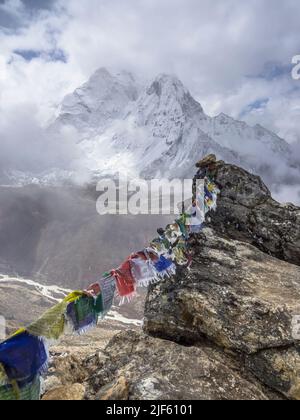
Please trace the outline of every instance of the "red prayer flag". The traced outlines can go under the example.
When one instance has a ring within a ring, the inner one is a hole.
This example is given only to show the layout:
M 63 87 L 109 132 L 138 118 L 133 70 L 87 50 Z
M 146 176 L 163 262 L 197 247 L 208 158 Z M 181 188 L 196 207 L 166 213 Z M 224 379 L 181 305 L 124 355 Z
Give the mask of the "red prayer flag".
M 118 293 L 120 297 L 124 297 L 132 295 L 135 292 L 136 288 L 135 281 L 132 275 L 131 268 L 130 260 L 128 258 L 119 268 L 111 273 L 115 276 Z

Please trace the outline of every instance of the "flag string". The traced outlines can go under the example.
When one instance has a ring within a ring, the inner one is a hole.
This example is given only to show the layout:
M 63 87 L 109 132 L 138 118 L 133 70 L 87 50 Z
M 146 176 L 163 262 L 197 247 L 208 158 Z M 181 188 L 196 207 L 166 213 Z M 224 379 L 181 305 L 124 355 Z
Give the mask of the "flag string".
M 80 335 L 98 324 L 99 320 L 104 318 L 110 310 L 115 298 L 121 304 L 131 301 L 134 297 L 138 287 L 147 287 L 175 274 L 178 266 L 190 268 L 192 261 L 189 246 L 189 240 L 193 234 L 200 233 L 204 226 L 207 214 L 211 211 L 216 209 L 219 190 L 214 181 L 215 158 L 210 156 L 198 164 L 199 169 L 194 178 L 191 203 L 183 206 L 183 211 L 180 217 L 164 229 L 158 229 L 158 237 L 153 240 L 147 248 L 132 254 L 117 268 L 103 274 L 99 280 L 82 291 L 73 291 L 60 302 L 48 310 L 37 320 L 25 328 L 19 330 L 5 341 L 0 344 L 0 400 L 36 400 L 40 399 L 41 377 L 46 373 L 49 360 L 48 346 L 54 341 L 62 337 L 68 330 Z M 203 181 L 199 188 L 199 180 Z

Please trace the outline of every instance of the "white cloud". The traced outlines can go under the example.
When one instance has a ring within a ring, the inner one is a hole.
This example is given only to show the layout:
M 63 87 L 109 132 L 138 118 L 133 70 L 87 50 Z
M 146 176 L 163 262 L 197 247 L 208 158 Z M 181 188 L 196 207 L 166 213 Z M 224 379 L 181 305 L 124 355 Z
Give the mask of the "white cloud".
M 251 0 L 247 3 L 236 0 L 197 1 L 193 0 L 133 0 L 126 2 L 119 0 L 76 0 L 58 1 L 52 9 L 28 15 L 21 0 L 8 0 L 0 7 L 20 17 L 25 25 L 15 31 L 0 34 L 1 54 L 7 61 L 15 49 L 49 50 L 54 47 L 64 49 L 70 61 L 55 70 L 49 89 L 37 95 L 37 99 L 49 95 L 52 102 L 55 82 L 60 87 L 56 89 L 58 102 L 62 93 L 88 77 L 99 66 L 114 66 L 128 68 L 151 76 L 160 71 L 177 73 L 211 112 L 224 111 L 236 116 L 248 102 L 248 91 L 254 99 L 262 93 L 269 97 L 274 96 L 274 88 L 281 97 L 297 83 L 291 80 L 288 87 L 285 80 L 268 81 L 261 79 L 247 79 L 246 75 L 254 75 L 262 72 L 266 63 L 275 61 L 288 65 L 298 50 L 298 20 L 300 5 L 296 0 L 281 1 L 274 0 L 271 7 L 269 0 Z M 17 80 L 20 89 L 33 78 L 39 82 L 47 72 L 47 68 L 53 71 L 51 63 L 42 60 L 38 67 L 27 63 L 13 63 L 19 72 L 27 68 L 24 81 Z M 9 66 L 5 80 L 17 77 Z M 61 91 L 61 83 L 65 84 L 65 89 Z
M 28 9 L 21 0 L 7 0 L 0 7 L 0 13 L 10 14 L 15 22 L 15 27 L 0 29 L 0 113 L 4 116 L 14 112 L 16 105 L 25 107 L 35 106 L 37 121 L 44 125 L 51 118 L 62 97 L 87 79 L 96 68 L 103 66 L 125 68 L 149 77 L 161 72 L 176 73 L 205 107 L 206 112 L 213 114 L 224 112 L 238 118 L 244 110 L 242 118 L 253 124 L 258 122 L 294 143 L 300 138 L 299 118 L 300 114 L 300 81 L 294 81 L 288 72 L 272 74 L 272 65 L 266 74 L 267 63 L 278 63 L 278 68 L 288 69 L 293 56 L 299 53 L 299 27 L 300 3 L 296 0 L 251 0 L 244 2 L 237 0 L 201 0 L 107 0 L 59 0 L 48 3 L 49 9 Z M 45 51 L 31 62 L 13 53 L 17 50 Z M 67 62 L 49 60 L 49 51 L 63 50 L 67 57 Z M 268 99 L 263 108 L 252 108 L 248 105 L 262 99 Z
M 75 164 L 80 160 L 79 152 L 75 146 L 77 138 L 77 134 L 75 130 L 67 129 L 60 134 L 52 135 L 42 128 L 38 119 L 35 105 L 25 106 L 21 104 L 11 108 L 11 113 L 5 113 L 0 115 L 0 136 L 1 142 L 0 169 L 11 167 L 18 170 L 23 171 L 42 172 L 48 169 L 55 167 L 63 169 L 73 169 Z
M 285 186 L 281 185 L 274 191 L 273 192 L 273 196 L 278 202 L 282 203 L 286 203 L 299 204 L 300 200 L 300 186 L 296 186 L 292 185 L 292 186 L 287 185 Z
M 10 15 L 19 19 L 21 15 L 23 15 L 25 12 L 25 8 L 24 3 L 20 0 L 10 0 L 6 1 L 2 4 L 0 4 L 0 11 L 5 12 Z

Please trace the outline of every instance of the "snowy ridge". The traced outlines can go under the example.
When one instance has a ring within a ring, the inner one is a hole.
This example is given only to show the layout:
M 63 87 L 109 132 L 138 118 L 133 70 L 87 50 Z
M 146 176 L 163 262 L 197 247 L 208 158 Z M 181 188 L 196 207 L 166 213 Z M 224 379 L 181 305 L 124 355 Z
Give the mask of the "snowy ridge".
M 133 325 L 139 327 L 143 326 L 142 325 L 142 321 L 140 320 L 131 319 L 127 318 L 121 314 L 115 309 L 113 309 L 106 315 L 105 319 L 108 320 L 118 322 L 122 324 L 129 325 Z
M 87 83 L 77 89 L 71 94 L 66 96 L 61 106 L 60 114 L 54 126 L 56 128 L 62 125 L 70 125 L 89 135 L 92 133 L 98 133 L 105 130 L 111 122 L 121 117 L 124 109 L 130 101 L 134 101 L 138 98 L 139 88 L 138 83 L 135 78 L 131 73 L 123 71 L 113 77 L 106 69 L 102 68 L 95 72 Z
M 78 132 L 78 144 L 83 165 L 91 178 L 125 172 L 130 176 L 143 176 L 147 178 L 160 177 L 174 178 L 192 176 L 191 169 L 195 161 L 209 153 L 215 153 L 218 158 L 256 172 L 261 175 L 268 174 L 277 166 L 282 167 L 282 173 L 277 175 L 278 167 L 274 172 L 274 183 L 290 168 L 291 152 L 289 144 L 273 133 L 258 125 L 252 127 L 243 122 L 237 121 L 223 113 L 213 118 L 206 115 L 201 105 L 196 101 L 178 78 L 170 75 L 162 74 L 148 83 L 141 83 L 134 75 L 125 71 L 114 73 L 102 68 L 95 72 L 87 82 L 65 98 L 60 108 L 58 117 L 48 130 L 54 134 L 70 126 Z M 53 170 L 52 173 L 44 174 L 33 182 L 48 183 L 59 183 L 59 179 L 72 179 L 72 173 Z M 26 178 L 21 181 L 26 184 Z
M 18 277 L 11 277 L 6 275 L 0 274 L 0 284 L 12 284 L 10 285 L 18 284 L 25 285 L 41 294 L 44 297 L 54 301 L 54 302 L 58 302 L 69 294 L 71 290 L 66 289 L 56 286 L 46 286 L 34 281 Z
M 32 280 L 26 279 L 19 277 L 12 277 L 4 274 L 0 274 L 0 285 L 9 285 L 13 286 L 18 285 L 24 286 L 24 287 L 37 292 L 42 296 L 47 299 L 51 301 L 55 304 L 59 302 L 72 292 L 72 290 L 59 287 L 54 285 L 50 286 L 44 285 Z M 128 318 L 119 312 L 120 311 L 120 307 L 113 306 L 112 310 L 108 313 L 105 319 L 126 325 L 131 325 L 139 327 L 143 324 L 141 320 L 133 319 Z
M 47 172 L 36 174 L 28 172 L 24 172 L 17 170 L 6 170 L 0 179 L 2 178 L 1 187 L 8 187 L 12 185 L 16 187 L 21 187 L 27 185 L 51 186 L 49 185 L 58 186 L 64 184 L 68 182 L 71 183 L 74 178 L 74 174 L 72 171 L 54 168 Z M 4 183 L 7 182 L 7 184 Z
M 246 167 L 247 169 L 260 171 L 262 155 L 266 161 L 283 160 L 288 167 L 291 154 L 289 145 L 277 136 L 260 126 L 251 127 L 244 122 L 237 121 L 224 114 L 214 117 L 207 116 L 200 105 L 177 77 L 164 74 L 160 75 L 142 87 L 135 82 L 135 77 L 127 73 L 110 74 L 106 69 L 99 69 L 87 83 L 66 98 L 56 124 L 70 124 L 77 129 L 82 140 L 79 145 L 89 167 L 94 174 L 102 175 L 125 171 L 133 176 L 140 175 L 147 177 L 181 177 L 190 175 L 190 169 L 195 161 L 208 153 L 214 153 L 221 159 Z

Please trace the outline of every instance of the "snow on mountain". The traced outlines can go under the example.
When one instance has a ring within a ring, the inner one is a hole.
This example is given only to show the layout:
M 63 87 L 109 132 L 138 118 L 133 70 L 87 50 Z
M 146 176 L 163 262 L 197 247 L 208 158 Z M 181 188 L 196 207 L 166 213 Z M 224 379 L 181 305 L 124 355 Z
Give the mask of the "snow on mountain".
M 105 137 L 110 139 L 110 145 L 115 152 L 110 152 L 112 156 L 118 155 L 123 159 L 117 163 L 119 171 L 125 171 L 129 169 L 131 173 L 141 174 L 146 177 L 163 177 L 184 176 L 191 167 L 191 163 L 197 154 L 201 155 L 207 152 L 209 148 L 226 153 L 221 147 L 203 133 L 199 127 L 199 121 L 205 117 L 201 106 L 191 96 L 179 80 L 172 76 L 162 75 L 157 77 L 153 83 L 143 89 L 138 99 L 127 107 L 124 113 L 122 123 L 118 122 L 115 126 L 111 127 L 114 131 L 110 136 L 105 133 Z M 124 168 L 120 167 L 123 162 Z
M 62 103 L 59 116 L 54 125 L 55 129 L 62 125 L 69 125 L 73 126 L 83 133 L 88 133 L 89 137 L 93 133 L 98 133 L 104 130 L 114 121 L 123 115 L 123 111 L 129 102 L 137 100 L 139 92 L 139 86 L 137 81 L 131 73 L 123 71 L 113 76 L 106 69 L 101 68 L 92 75 L 88 82 L 74 91 L 73 93 L 66 96 Z
M 19 277 L 14 277 L 3 274 L 0 274 L 0 288 L 4 284 L 12 285 L 17 284 L 32 290 L 39 293 L 43 297 L 48 299 L 54 302 L 58 302 L 69 294 L 71 290 L 52 285 L 50 286 L 44 285 L 32 280 L 26 279 Z
M 214 117 L 207 116 L 202 107 L 192 96 L 177 77 L 163 74 L 158 76 L 149 83 L 141 82 L 132 74 L 125 71 L 114 73 L 102 68 L 95 72 L 85 84 L 66 96 L 60 108 L 58 117 L 48 130 L 55 133 L 70 126 L 78 132 L 78 146 L 83 164 L 90 176 L 95 177 L 125 173 L 131 176 L 143 176 L 147 178 L 160 177 L 180 177 L 191 176 L 194 162 L 209 153 L 215 153 L 219 159 L 242 166 L 263 175 L 267 173 L 273 175 L 273 165 L 277 170 L 279 166 L 289 168 L 291 156 L 290 146 L 276 135 L 258 125 L 251 127 L 244 122 L 238 121 L 224 114 Z M 72 174 L 58 174 L 55 170 L 40 177 L 42 183 L 57 182 L 58 178 L 72 179 Z
M 44 311 L 58 303 L 68 295 L 72 290 L 54 285 L 49 286 L 32 280 L 0 273 L 0 313 L 5 315 L 7 319 L 9 328 L 15 329 L 22 325 L 26 325 L 37 319 Z M 106 315 L 104 326 L 111 329 L 118 328 L 128 325 L 139 327 L 143 324 L 141 319 L 142 313 L 138 306 L 143 307 L 143 298 L 139 296 L 140 304 L 129 308 L 128 305 L 122 307 L 118 306 L 113 306 L 111 311 Z M 99 326 L 103 326 L 103 320 Z
M 285 161 L 288 165 L 291 158 L 291 150 L 288 143 L 263 127 L 259 125 L 252 127 L 241 121 L 238 121 L 222 113 L 216 117 L 206 119 L 203 125 L 203 129 L 210 137 L 223 146 L 235 151 L 246 161 L 246 167 L 255 171 L 261 172 L 259 167 L 272 163 Z
M 12 170 L 7 170 L 0 174 L 0 183 L 2 187 L 9 186 L 21 187 L 27 185 L 51 186 L 49 185 L 57 186 L 64 185 L 67 183 L 72 184 L 74 179 L 74 175 L 73 171 L 54 168 L 53 169 L 39 174 L 11 169 Z
M 90 170 L 96 175 L 113 174 L 120 172 L 126 172 L 133 176 L 142 175 L 146 177 L 177 177 L 190 176 L 194 161 L 209 153 L 214 153 L 220 158 L 232 163 L 236 163 L 254 171 L 262 172 L 261 168 L 275 161 L 284 161 L 288 166 L 291 152 L 289 145 L 279 137 L 258 125 L 252 127 L 243 122 L 237 121 L 224 114 L 211 118 L 205 114 L 202 107 L 192 96 L 177 77 L 163 74 L 158 76 L 151 82 L 141 87 L 132 74 L 124 72 L 113 74 L 104 69 L 99 69 L 85 85 L 66 97 L 62 105 L 61 112 L 54 126 L 70 124 L 79 131 L 81 139 L 79 146 Z

